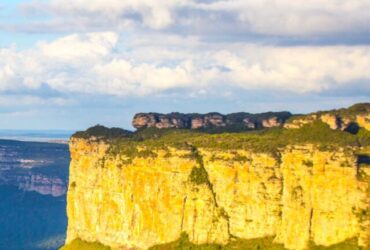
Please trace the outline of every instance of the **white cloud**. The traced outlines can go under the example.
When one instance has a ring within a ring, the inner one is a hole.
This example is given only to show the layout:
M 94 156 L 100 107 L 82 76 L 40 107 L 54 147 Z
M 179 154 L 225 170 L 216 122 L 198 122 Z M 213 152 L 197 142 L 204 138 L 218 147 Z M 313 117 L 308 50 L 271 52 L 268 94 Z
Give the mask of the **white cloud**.
M 237 53 L 228 51 L 222 51 L 214 54 L 215 61 L 224 67 L 231 70 L 221 75 L 243 88 L 257 88 L 264 89 L 273 88 L 283 90 L 287 90 L 300 93 L 315 92 L 319 92 L 350 84 L 355 81 L 364 80 L 370 80 L 370 72 L 365 69 L 370 66 L 370 47 L 366 46 L 362 47 L 335 46 L 315 47 L 271 47 L 267 46 L 263 47 L 253 46 L 241 46 Z
M 286 35 L 311 35 L 316 33 L 349 32 L 360 32 L 365 30 L 369 31 L 369 27 L 365 24 L 370 22 L 370 2 L 367 0 L 345 1 L 329 0 L 297 0 L 293 1 L 289 0 L 232 0 L 230 1 L 215 1 L 210 4 L 204 4 L 200 7 L 207 11 L 217 11 L 231 13 L 235 13 L 239 22 L 243 25 L 247 26 L 253 31 L 263 34 Z
M 46 12 L 51 13 L 58 18 L 62 17 L 68 19 L 80 19 L 81 23 L 84 23 L 83 17 L 92 16 L 96 19 L 104 20 L 116 26 L 127 27 L 133 22 L 139 22 L 148 27 L 155 29 L 161 29 L 166 27 L 173 23 L 173 8 L 181 6 L 187 1 L 185 0 L 174 0 L 170 1 L 164 0 L 155 0 L 157 1 L 147 0 L 126 1 L 118 0 L 53 0 L 48 3 L 42 2 L 34 2 L 30 4 L 25 4 L 23 8 L 26 12 Z
M 167 48 L 166 42 L 153 44 L 149 48 L 159 53 L 153 53 L 147 61 L 144 54 L 148 52 L 148 43 L 143 42 L 137 43 L 133 41 L 130 51 L 119 52 L 118 36 L 113 33 L 92 33 L 83 35 L 72 35 L 49 42 L 40 43 L 32 49 L 18 51 L 14 48 L 6 49 L 0 49 L 0 91 L 31 89 L 38 89 L 44 82 L 57 92 L 89 93 L 104 94 L 120 96 L 141 96 L 159 94 L 169 90 L 184 89 L 191 91 L 205 91 L 219 85 L 226 91 L 231 88 L 291 91 L 297 93 L 305 93 L 320 92 L 361 83 L 364 79 L 370 82 L 370 46 L 279 47 L 242 44 L 229 44 L 228 48 L 221 44 L 217 46 L 199 42 L 195 42 L 191 49 L 181 43 L 180 39 Z M 174 52 L 178 53 L 176 57 L 167 57 Z M 57 105 L 64 100 L 54 100 Z
M 79 58 L 84 60 L 88 59 L 92 60 L 108 55 L 111 51 L 117 44 L 118 36 L 116 33 L 110 32 L 106 32 L 104 33 L 91 33 L 84 35 L 76 35 L 76 34 L 67 36 L 50 43 L 42 42 L 38 44 L 38 49 L 43 55 L 47 57 L 51 60 L 72 61 L 79 59 Z
M 130 27 L 143 27 L 155 30 L 174 28 L 170 31 L 176 33 L 180 30 L 200 35 L 212 33 L 220 35 L 220 31 L 227 34 L 254 33 L 268 35 L 304 36 L 337 33 L 357 33 L 370 32 L 370 1 L 366 0 L 345 1 L 331 0 L 238 0 L 221 0 L 207 1 L 185 0 L 139 0 L 133 1 L 111 0 L 52 0 L 48 2 L 33 2 L 23 5 L 22 9 L 27 13 L 36 13 L 45 12 L 53 17 L 50 21 L 42 22 L 35 22 L 34 25 L 26 24 L 31 29 L 77 30 L 81 31 L 92 30 L 98 30 L 110 28 L 126 31 Z
M 28 52 L 17 52 L 13 46 L 12 48 L 6 48 L 0 49 L 0 91 L 5 90 L 10 90 L 17 89 L 23 86 L 30 88 L 38 87 L 41 80 L 38 76 L 43 73 L 37 57 L 32 55 Z

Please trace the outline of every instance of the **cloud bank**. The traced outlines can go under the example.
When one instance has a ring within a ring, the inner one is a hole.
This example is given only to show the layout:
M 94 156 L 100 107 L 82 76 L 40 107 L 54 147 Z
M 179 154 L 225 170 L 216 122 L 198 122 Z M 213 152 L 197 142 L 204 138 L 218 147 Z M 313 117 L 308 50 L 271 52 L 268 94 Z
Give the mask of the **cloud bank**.
M 0 44 L 0 115 L 6 127 L 28 125 L 27 121 L 19 123 L 20 118 L 9 114 L 36 114 L 32 119 L 35 127 L 56 127 L 63 123 L 67 128 L 79 123 L 82 128 L 103 121 L 114 126 L 121 126 L 120 120 L 125 119 L 126 126 L 134 112 L 144 111 L 223 112 L 248 111 L 252 112 L 285 109 L 302 112 L 346 106 L 356 102 L 368 101 L 370 94 L 370 2 L 366 0 L 347 1 L 329 0 L 209 0 L 38 0 L 26 1 L 4 3 L 0 9 Z
M 40 42 L 33 48 L 20 51 L 13 47 L 0 50 L 0 91 L 8 91 L 21 88 L 26 89 L 37 89 L 44 83 L 52 89 L 60 92 L 95 93 L 119 96 L 142 96 L 153 95 L 163 92 L 176 89 L 183 89 L 191 91 L 207 90 L 219 86 L 249 90 L 271 90 L 288 91 L 294 93 L 318 93 L 342 87 L 347 87 L 360 81 L 370 81 L 370 46 L 331 46 L 313 47 L 307 46 L 287 47 L 265 46 L 250 44 L 229 44 L 228 48 L 211 47 L 201 42 L 195 42 L 191 50 L 185 45 L 176 43 L 176 39 L 172 38 L 173 46 L 167 46 L 166 43 L 153 45 L 142 41 L 135 45 L 135 49 L 131 53 L 129 43 L 126 51 L 118 51 L 119 35 L 113 32 L 103 33 L 90 33 L 82 35 L 74 34 L 63 37 L 51 42 Z M 149 51 L 153 51 L 152 55 L 146 57 Z
M 51 17 L 41 21 L 36 21 L 27 26 L 29 30 L 58 31 L 72 30 L 79 31 L 91 31 L 105 29 L 113 29 L 123 31 L 130 29 L 140 29 L 165 30 L 169 32 L 203 35 L 216 34 L 249 34 L 287 36 L 291 37 L 300 36 L 324 36 L 343 33 L 357 35 L 370 32 L 370 2 L 366 0 L 347 1 L 329 0 L 278 0 L 174 0 L 170 1 L 164 0 L 139 0 L 133 1 L 111 0 L 52 0 L 47 2 L 43 1 L 34 1 L 30 3 L 23 4 L 21 8 L 26 15 L 47 15 Z

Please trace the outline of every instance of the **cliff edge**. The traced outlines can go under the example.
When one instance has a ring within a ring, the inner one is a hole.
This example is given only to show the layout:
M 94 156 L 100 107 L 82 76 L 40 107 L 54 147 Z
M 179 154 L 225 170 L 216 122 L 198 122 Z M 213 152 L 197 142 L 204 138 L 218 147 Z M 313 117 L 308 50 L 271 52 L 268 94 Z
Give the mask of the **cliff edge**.
M 114 249 L 295 249 L 324 249 L 331 246 L 346 246 L 349 250 L 369 247 L 370 227 L 369 193 L 370 185 L 370 141 L 368 112 L 350 111 L 351 121 L 356 122 L 358 129 L 350 131 L 329 125 L 325 119 L 320 119 L 324 115 L 333 115 L 342 119 L 348 117 L 343 114 L 323 113 L 307 122 L 291 128 L 283 127 L 266 130 L 234 133 L 211 134 L 189 129 L 164 129 L 158 130 L 144 129 L 134 133 L 116 129 L 112 131 L 103 127 L 98 127 L 99 135 L 95 135 L 93 129 L 75 134 L 70 141 L 71 160 L 67 207 L 68 219 L 67 244 L 80 240 L 87 242 L 98 242 Z M 283 124 L 295 123 L 289 119 Z M 359 123 L 358 116 L 365 117 Z

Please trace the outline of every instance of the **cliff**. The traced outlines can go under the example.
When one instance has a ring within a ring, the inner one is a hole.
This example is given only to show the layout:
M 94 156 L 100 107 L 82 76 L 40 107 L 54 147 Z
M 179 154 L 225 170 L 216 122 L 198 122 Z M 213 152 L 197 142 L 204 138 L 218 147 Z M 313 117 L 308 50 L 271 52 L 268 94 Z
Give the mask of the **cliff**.
M 156 128 L 160 129 L 165 128 L 200 129 L 207 129 L 214 128 L 236 130 L 252 130 L 262 128 L 278 127 L 283 125 L 284 123 L 292 114 L 288 112 L 270 112 L 255 114 L 242 112 L 236 113 L 225 115 L 219 113 L 197 114 L 169 113 L 171 114 L 149 113 L 139 113 L 134 116 L 132 123 L 133 126 L 138 129 L 149 128 Z
M 369 246 L 370 228 L 369 192 L 370 186 L 370 135 L 363 125 L 355 134 L 340 130 L 333 130 L 320 119 L 293 129 L 282 128 L 244 133 L 209 134 L 188 130 L 178 130 L 144 131 L 115 138 L 96 137 L 88 133 L 77 133 L 70 141 L 71 160 L 67 207 L 68 219 L 67 244 L 79 239 L 88 242 L 99 242 L 114 249 L 196 249 L 198 245 L 209 249 L 305 249 L 320 246 L 325 247 L 350 243 L 353 249 Z M 190 244 L 192 248 L 183 248 L 181 244 Z
M 170 114 L 150 113 L 139 113 L 135 115 L 132 121 L 132 125 L 137 129 L 152 128 L 162 129 L 173 128 L 209 130 L 213 129 L 217 132 L 224 131 L 235 131 L 252 130 L 284 126 L 286 128 L 299 128 L 306 124 L 319 120 L 329 125 L 330 129 L 338 129 L 349 132 L 356 133 L 360 127 L 365 127 L 369 131 L 370 117 L 370 103 L 359 103 L 345 109 L 315 112 L 307 115 L 293 115 L 289 112 L 270 112 L 254 114 L 242 112 L 225 115 L 218 113 L 198 114 L 168 113 Z

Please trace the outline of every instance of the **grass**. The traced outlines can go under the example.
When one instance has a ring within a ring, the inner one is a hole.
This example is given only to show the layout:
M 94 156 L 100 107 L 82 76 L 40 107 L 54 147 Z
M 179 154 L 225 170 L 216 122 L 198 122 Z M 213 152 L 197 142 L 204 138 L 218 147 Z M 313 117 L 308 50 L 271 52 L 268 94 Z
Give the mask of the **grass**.
M 111 248 L 103 245 L 99 243 L 95 242 L 89 242 L 83 241 L 79 239 L 75 239 L 67 245 L 64 246 L 59 249 L 60 250 L 111 250 Z

